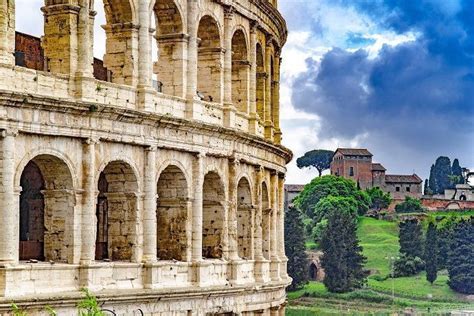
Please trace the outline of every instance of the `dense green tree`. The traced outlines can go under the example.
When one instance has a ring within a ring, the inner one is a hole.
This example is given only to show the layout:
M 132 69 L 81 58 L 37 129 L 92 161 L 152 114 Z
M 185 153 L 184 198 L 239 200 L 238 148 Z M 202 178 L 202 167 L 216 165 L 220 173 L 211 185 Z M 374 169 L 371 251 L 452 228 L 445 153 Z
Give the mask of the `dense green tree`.
M 382 191 L 379 187 L 374 187 L 366 190 L 366 191 L 369 196 L 371 201 L 370 208 L 370 209 L 378 211 L 385 209 L 389 206 L 392 200 L 390 193 L 386 193 Z
M 328 221 L 327 226 L 322 235 L 320 245 L 323 252 L 321 264 L 325 272 L 324 283 L 327 289 L 331 292 L 347 292 L 362 286 L 366 277 L 363 267 L 366 259 L 362 254 L 362 248 L 359 244 L 356 232 L 357 228 L 357 220 L 354 211 L 356 206 L 348 207 L 349 199 L 342 197 L 329 197 L 325 199 L 332 200 L 325 204 L 328 208 L 326 211 Z
M 448 267 L 449 279 L 448 284 L 454 291 L 466 294 L 474 294 L 474 216 L 472 216 L 468 219 L 464 219 L 457 223 L 454 229 L 453 237 L 451 243 L 451 249 L 448 260 Z
M 316 224 L 328 218 L 330 212 L 335 209 L 344 209 L 344 211 L 350 214 L 355 217 L 357 216 L 357 208 L 358 204 L 356 200 L 352 197 L 342 197 L 338 196 L 336 197 L 331 195 L 321 199 L 316 205 L 314 209 L 314 217 Z
M 437 231 L 436 226 L 433 222 L 429 222 L 425 240 L 425 249 L 424 255 L 425 263 L 426 279 L 432 284 L 436 280 L 438 268 L 437 263 L 438 252 Z
M 309 260 L 305 251 L 305 241 L 304 226 L 302 218 L 302 215 L 298 209 L 290 206 L 285 213 L 284 227 L 285 229 L 285 249 L 288 259 L 287 266 L 288 274 L 292 277 L 293 281 L 289 288 L 290 290 L 294 290 L 300 288 L 308 282 L 308 262 Z
M 430 171 L 430 189 L 436 194 L 443 194 L 444 190 L 452 187 L 452 183 L 450 177 L 452 174 L 451 163 L 449 158 L 444 156 L 437 157 L 437 159 L 432 169 L 432 175 Z
M 405 201 L 397 205 L 396 204 L 395 211 L 398 213 L 416 213 L 423 212 L 424 210 L 420 200 L 407 196 L 406 195 L 405 200 Z
M 400 254 L 400 256 L 395 260 L 394 265 L 394 277 L 403 277 L 416 275 L 418 272 L 422 271 L 424 267 L 424 263 L 422 259 L 418 257 L 412 257 L 405 254 Z
M 464 183 L 463 173 L 463 169 L 460 165 L 459 161 L 456 157 L 453 161 L 452 168 L 452 174 L 455 178 L 456 176 L 457 181 L 453 183 L 455 185 Z
M 330 175 L 314 178 L 310 183 L 305 186 L 303 190 L 294 201 L 295 205 L 304 212 L 308 216 L 314 219 L 315 217 L 314 210 L 317 203 L 323 198 L 329 196 L 353 197 L 357 202 L 357 212 L 360 214 L 365 214 L 369 208 L 370 202 L 370 197 L 361 191 L 357 190 L 355 183 L 351 180 Z M 313 224 L 317 224 L 316 220 Z
M 431 194 L 435 194 L 436 190 L 436 185 L 435 170 L 435 166 L 433 163 L 430 169 L 430 173 L 428 183 L 429 183 L 428 187 Z
M 439 219 L 437 226 L 437 231 L 438 253 L 438 270 L 441 270 L 447 268 L 448 255 L 450 251 L 451 247 L 451 242 L 453 238 L 454 229 L 456 225 L 456 220 L 454 216 L 447 216 Z
M 419 221 L 416 219 L 408 219 L 399 223 L 399 235 L 400 253 L 410 257 L 417 257 L 422 258 L 423 256 L 422 230 Z
M 429 180 L 427 179 L 425 179 L 424 186 L 423 194 L 426 195 L 432 195 L 433 193 L 430 188 L 429 185 Z
M 322 172 L 330 168 L 330 163 L 331 163 L 334 152 L 329 150 L 314 150 L 307 152 L 296 160 L 298 168 L 313 167 L 318 170 L 319 176 L 320 177 L 322 176 Z

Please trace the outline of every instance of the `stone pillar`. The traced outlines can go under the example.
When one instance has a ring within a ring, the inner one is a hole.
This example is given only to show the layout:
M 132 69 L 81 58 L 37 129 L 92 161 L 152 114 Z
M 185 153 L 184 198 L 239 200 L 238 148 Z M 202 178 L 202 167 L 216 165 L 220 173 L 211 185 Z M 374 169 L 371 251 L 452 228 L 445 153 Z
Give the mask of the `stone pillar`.
M 249 133 L 256 134 L 258 127 L 257 105 L 256 102 L 256 89 L 257 81 L 256 83 L 257 71 L 256 49 L 257 41 L 257 24 L 255 21 L 251 23 L 250 34 L 249 60 L 250 64 L 250 70 L 249 87 L 250 87 L 249 94 L 249 112 L 250 116 L 249 125 Z
M 78 55 L 78 27 L 78 23 L 83 22 L 78 17 L 81 10 L 81 6 L 69 4 L 54 4 L 50 5 L 46 5 L 40 9 L 44 12 L 44 36 L 41 44 L 44 50 L 44 54 L 47 59 L 47 70 L 53 73 L 70 74 L 75 74 L 77 67 Z
M 229 260 L 238 260 L 239 258 L 238 254 L 237 227 L 237 180 L 238 182 L 237 176 L 238 168 L 240 164 L 239 160 L 234 159 L 229 162 L 229 174 L 228 211 L 228 220 L 229 242 Z
M 188 52 L 187 75 L 187 91 L 186 95 L 187 101 L 186 114 L 187 118 L 194 118 L 194 101 L 196 97 L 197 89 L 197 80 L 198 58 L 197 32 L 198 32 L 198 0 L 187 0 L 187 23 L 189 40 L 188 45 Z
M 278 180 L 278 192 L 280 197 L 279 200 L 280 203 L 278 212 L 280 216 L 278 216 L 278 232 L 277 230 L 278 238 L 278 254 L 280 262 L 280 278 L 285 279 L 288 277 L 286 264 L 288 260 L 285 253 L 284 234 L 284 218 L 285 214 L 284 205 L 284 189 L 285 175 L 280 172 Z
M 272 53 L 271 38 L 266 42 L 265 53 L 265 67 L 267 75 L 267 79 L 265 82 L 265 101 L 264 118 L 265 134 L 265 138 L 270 139 L 268 140 L 273 140 L 273 133 L 272 110 L 272 95 L 271 90 L 273 78 L 271 72 L 272 67 L 271 63 L 272 57 Z
M 275 57 L 274 64 L 274 73 L 275 77 L 273 80 L 273 101 L 272 99 L 273 107 L 272 111 L 273 115 L 273 121 L 275 130 L 274 131 L 274 140 L 277 144 L 281 144 L 282 134 L 280 127 L 280 68 L 281 62 L 280 53 L 278 52 Z
M 77 31 L 77 51 L 81 53 L 77 54 L 76 76 L 72 89 L 75 89 L 75 95 L 80 98 L 90 98 L 95 88 L 93 76 L 93 35 L 94 37 L 93 27 L 94 19 L 96 12 L 91 10 L 90 4 L 88 0 L 81 0 L 78 2 L 80 9 L 78 14 Z
M 193 225 L 192 232 L 193 230 L 192 239 L 192 261 L 197 262 L 202 261 L 202 237 L 203 203 L 204 162 L 205 154 L 200 153 L 197 157 L 194 162 L 193 169 L 193 184 L 194 189 L 193 200 L 193 210 L 192 219 Z
M 235 127 L 235 114 L 236 110 L 233 104 L 232 99 L 232 24 L 234 8 L 230 6 L 224 8 L 224 76 L 224 87 L 223 91 L 224 97 L 223 96 L 224 104 L 224 126 L 229 127 Z
M 156 214 L 157 206 L 157 185 L 155 177 L 156 175 L 156 154 L 157 148 L 152 146 L 146 149 L 146 158 L 144 186 L 144 190 L 143 227 L 143 261 L 149 263 L 157 260 L 157 218 Z
M 262 244 L 263 243 L 262 236 L 263 232 L 262 227 L 263 214 L 262 205 L 262 180 L 264 169 L 260 165 L 256 171 L 256 188 L 255 193 L 257 200 L 257 208 L 255 214 L 255 233 L 254 238 L 255 242 L 254 259 L 257 260 L 264 260 Z
M 15 130 L 4 130 L 0 132 L 1 157 L 0 180 L 0 218 L 2 219 L 0 222 L 0 263 L 13 263 L 18 261 L 18 248 L 19 216 L 19 207 L 18 194 L 16 193 L 14 180 L 15 176 L 15 138 L 18 132 Z
M 277 226 L 279 226 L 278 221 L 278 211 L 280 206 L 279 199 L 279 188 L 278 175 L 275 171 L 271 176 L 271 181 L 270 186 L 271 194 L 270 199 L 272 211 L 270 221 L 271 221 L 270 225 L 271 229 L 270 234 L 270 250 L 271 270 L 271 274 L 272 280 L 276 281 L 280 280 L 279 263 L 278 239 Z
M 95 247 L 97 223 L 96 215 L 97 193 L 96 168 L 95 158 L 96 154 L 96 147 L 98 143 L 98 139 L 93 139 L 91 138 L 86 140 L 84 145 L 83 160 L 83 177 L 84 189 L 82 211 L 82 220 L 81 227 L 82 225 L 81 237 L 82 241 L 81 246 L 81 264 L 86 265 L 90 264 L 91 262 L 95 260 Z
M 4 64 L 13 65 L 15 62 L 14 54 L 15 52 L 15 1 L 7 0 L 1 0 L 0 5 L 0 64 Z

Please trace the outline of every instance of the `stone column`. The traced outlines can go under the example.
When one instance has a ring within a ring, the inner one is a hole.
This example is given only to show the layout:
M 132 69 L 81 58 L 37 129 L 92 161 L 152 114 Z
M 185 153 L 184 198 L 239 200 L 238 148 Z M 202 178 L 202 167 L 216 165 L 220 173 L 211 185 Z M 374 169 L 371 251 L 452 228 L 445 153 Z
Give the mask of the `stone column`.
M 262 237 L 263 232 L 262 227 L 263 214 L 262 205 L 262 180 L 264 169 L 260 165 L 256 171 L 256 188 L 257 208 L 255 214 L 255 233 L 254 238 L 255 242 L 254 259 L 257 260 L 264 260 L 262 245 L 263 242 Z
M 249 105 L 250 107 L 249 112 L 250 116 L 249 125 L 249 133 L 256 134 L 258 126 L 257 108 L 256 101 L 256 89 L 257 81 L 256 83 L 257 71 L 256 49 L 257 41 L 257 25 L 258 25 L 255 21 L 251 23 L 250 34 L 249 60 L 251 66 L 250 69 L 250 73 L 249 84 L 250 88 L 249 93 Z
M 279 226 L 278 219 L 278 211 L 280 206 L 279 199 L 279 188 L 278 175 L 275 171 L 271 176 L 270 191 L 271 189 L 271 205 L 272 211 L 270 221 L 271 219 L 270 244 L 271 275 L 272 279 L 277 281 L 280 280 L 279 263 L 278 241 L 277 226 Z
M 150 35 L 149 14 L 148 1 L 139 1 L 139 5 L 138 12 L 140 24 L 138 32 L 138 87 L 151 87 L 151 71 L 152 67 L 151 56 Z
M 268 140 L 273 140 L 273 133 L 272 110 L 272 96 L 271 89 L 273 80 L 271 71 L 272 67 L 271 61 L 272 59 L 272 53 L 271 38 L 267 40 L 265 51 L 265 66 L 266 72 L 268 76 L 265 82 L 265 101 L 264 118 L 265 134 L 265 138 L 270 139 Z
M 14 56 L 15 50 L 15 1 L 7 0 L 1 0 L 0 5 L 0 64 L 4 64 L 13 65 L 15 62 Z
M 0 156 L 2 168 L 0 170 L 0 218 L 2 219 L 0 222 L 0 263 L 13 263 L 18 261 L 18 248 L 19 216 L 19 207 L 18 194 L 16 193 L 14 180 L 15 176 L 15 138 L 18 133 L 16 130 L 4 130 L 0 132 L 0 141 L 1 147 Z
M 45 23 L 44 28 L 45 33 L 41 44 L 44 50 L 44 54 L 48 61 L 47 68 L 51 73 L 70 74 L 75 74 L 77 68 L 78 52 L 77 42 L 78 36 L 78 23 L 83 22 L 78 17 L 81 10 L 81 6 L 69 4 L 55 4 L 51 5 L 46 5 L 40 9 L 44 12 L 44 19 Z
M 286 264 L 288 260 L 285 253 L 284 234 L 284 218 L 285 214 L 284 205 L 284 189 L 285 175 L 280 172 L 278 180 L 278 192 L 280 197 L 279 202 L 280 202 L 279 209 L 279 213 L 280 215 L 278 219 L 278 254 L 280 262 L 280 278 L 285 279 L 288 277 Z
M 157 206 L 157 185 L 155 177 L 156 175 L 156 156 L 157 148 L 153 146 L 146 149 L 146 158 L 144 186 L 144 200 L 143 223 L 143 261 L 149 263 L 157 260 L 157 218 L 156 214 Z
M 90 264 L 91 262 L 95 260 L 95 247 L 97 224 L 96 214 L 97 194 L 96 167 L 95 159 L 96 153 L 96 147 L 98 143 L 98 139 L 93 139 L 91 138 L 86 140 L 84 145 L 83 160 L 83 177 L 84 189 L 82 211 L 82 220 L 81 227 L 82 225 L 81 237 L 82 241 L 81 246 L 81 264 L 86 265 Z
M 194 106 L 193 104 L 196 97 L 197 89 L 197 80 L 198 58 L 197 31 L 198 33 L 198 10 L 197 5 L 198 0 L 187 0 L 187 21 L 189 41 L 188 44 L 188 52 L 187 75 L 187 90 L 186 97 L 188 103 L 186 109 L 186 115 L 189 119 L 194 117 Z
M 78 16 L 77 33 L 77 48 L 78 52 L 80 52 L 77 56 L 77 75 L 83 77 L 92 77 L 92 72 L 93 68 L 91 62 L 92 56 L 92 47 L 93 37 L 90 35 L 93 34 L 93 27 L 91 31 L 90 18 L 90 12 L 89 5 L 87 0 L 80 0 L 79 3 L 80 8 Z
M 281 63 L 280 52 L 278 52 L 275 57 L 274 64 L 274 73 L 275 77 L 273 80 L 273 101 L 272 99 L 273 105 L 273 121 L 275 129 L 274 134 L 274 140 L 277 144 L 281 144 L 282 133 L 280 127 L 280 67 Z
M 201 153 L 200 152 L 194 162 L 193 169 L 193 184 L 194 189 L 193 200 L 193 209 L 192 220 L 193 224 L 192 243 L 192 261 L 197 262 L 202 261 L 202 234 L 203 200 L 203 193 L 204 171 L 204 162 L 205 154 Z
M 234 159 L 229 162 L 229 175 L 228 212 L 228 220 L 229 242 L 229 260 L 238 260 L 239 258 L 238 254 L 237 227 L 237 180 L 238 182 L 237 176 L 238 168 L 240 164 L 239 160 Z
M 232 99 L 232 24 L 234 12 L 234 8 L 232 6 L 224 7 L 224 52 L 224 84 L 224 126 L 229 127 L 235 127 L 235 114 L 236 110 L 233 104 Z

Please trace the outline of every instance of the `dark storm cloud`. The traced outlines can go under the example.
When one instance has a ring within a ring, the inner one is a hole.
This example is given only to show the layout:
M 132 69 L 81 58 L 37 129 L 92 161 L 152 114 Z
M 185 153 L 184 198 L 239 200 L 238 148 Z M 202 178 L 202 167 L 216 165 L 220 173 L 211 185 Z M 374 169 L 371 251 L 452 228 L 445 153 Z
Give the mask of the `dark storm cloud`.
M 350 52 L 335 47 L 323 57 L 319 66 L 312 59 L 307 60 L 308 71 L 300 75 L 293 84 L 292 101 L 296 108 L 319 115 L 322 119 L 321 137 L 340 137 L 345 139 L 366 133 L 368 137 L 364 146 L 375 146 L 374 151 L 384 152 L 389 156 L 398 153 L 409 153 L 416 156 L 446 154 L 458 155 L 467 164 L 474 165 L 474 33 L 474 1 L 468 0 L 457 3 L 453 1 L 448 4 L 440 0 L 422 1 L 389 0 L 383 1 L 340 1 L 355 7 L 361 12 L 370 16 L 384 28 L 392 30 L 400 34 L 410 31 L 418 34 L 416 41 L 404 43 L 394 47 L 385 46 L 375 59 L 370 59 L 365 51 Z

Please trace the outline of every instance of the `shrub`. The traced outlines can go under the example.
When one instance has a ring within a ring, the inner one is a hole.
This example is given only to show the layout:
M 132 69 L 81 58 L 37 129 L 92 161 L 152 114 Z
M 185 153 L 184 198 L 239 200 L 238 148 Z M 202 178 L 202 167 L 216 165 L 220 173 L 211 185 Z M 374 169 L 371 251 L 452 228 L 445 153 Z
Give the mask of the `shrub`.
M 395 211 L 398 213 L 414 213 L 423 212 L 425 208 L 423 208 L 420 200 L 407 196 L 406 198 L 405 196 L 405 201 L 397 205 L 396 204 Z
M 382 191 L 379 187 L 372 187 L 374 188 L 369 188 L 365 191 L 369 196 L 371 201 L 370 206 L 370 210 L 380 211 L 380 210 L 388 208 L 392 200 L 390 193 L 386 193 Z
M 394 263 L 394 277 L 402 277 L 415 275 L 424 269 L 424 262 L 421 258 L 408 256 L 402 253 L 399 258 L 398 257 Z

